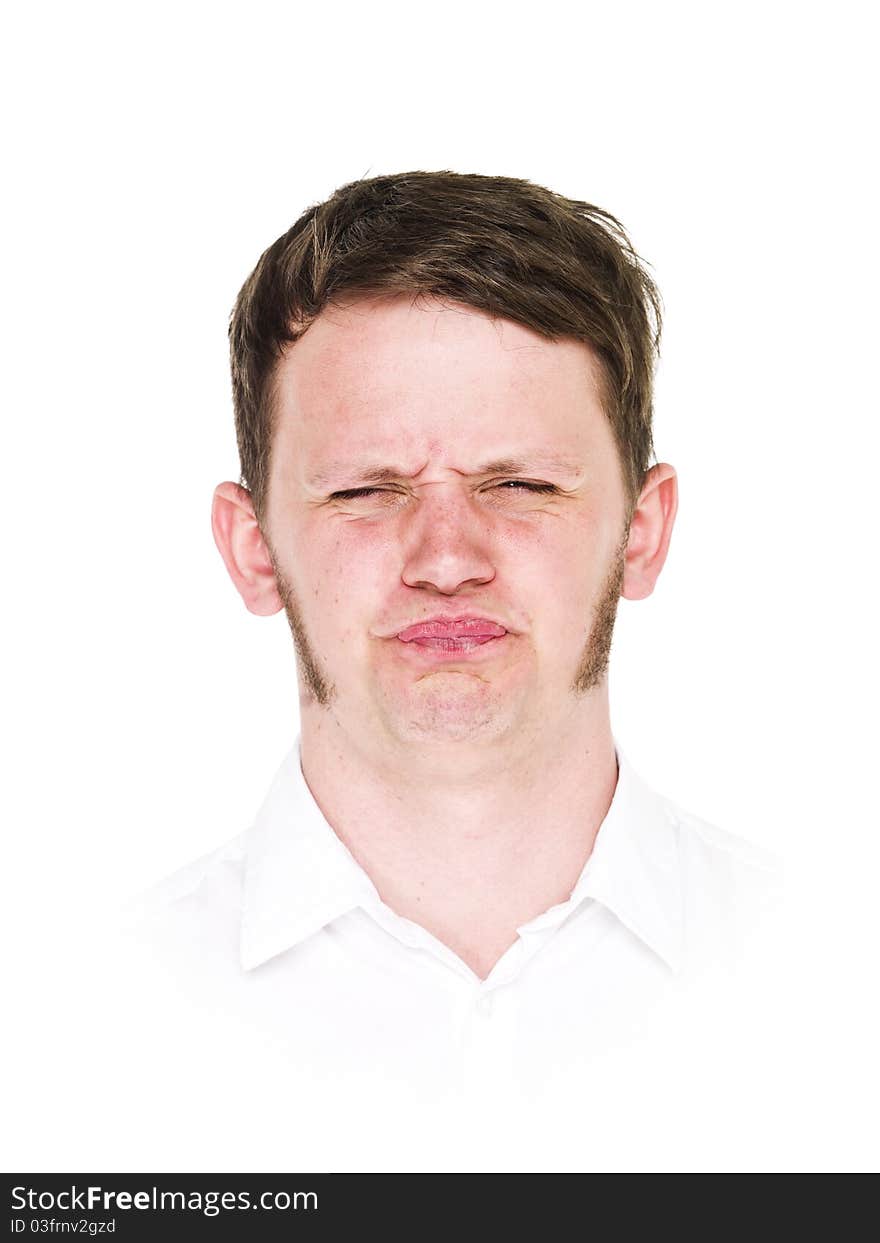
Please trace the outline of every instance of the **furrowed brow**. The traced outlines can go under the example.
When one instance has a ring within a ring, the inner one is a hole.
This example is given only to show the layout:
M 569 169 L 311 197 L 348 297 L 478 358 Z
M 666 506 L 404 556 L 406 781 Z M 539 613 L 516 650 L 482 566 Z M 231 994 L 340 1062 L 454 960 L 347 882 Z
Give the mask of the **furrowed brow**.
M 565 475 L 577 475 L 581 473 L 582 466 L 573 459 L 543 454 L 532 454 L 527 457 L 512 457 L 496 459 L 485 463 L 471 474 L 464 473 L 466 479 L 495 474 L 516 475 L 529 474 L 543 470 L 557 471 Z M 341 483 L 353 485 L 386 483 L 411 478 L 401 468 L 376 465 L 356 468 L 340 464 L 336 464 L 324 471 L 313 474 L 308 480 L 310 487 L 323 488 L 335 483 Z

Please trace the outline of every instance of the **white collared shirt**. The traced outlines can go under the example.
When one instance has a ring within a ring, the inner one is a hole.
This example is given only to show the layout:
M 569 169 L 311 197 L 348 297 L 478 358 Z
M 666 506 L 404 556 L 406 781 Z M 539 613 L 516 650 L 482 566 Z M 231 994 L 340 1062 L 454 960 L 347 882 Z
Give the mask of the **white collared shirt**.
M 779 866 L 766 851 L 689 815 L 646 787 L 616 744 L 619 774 L 613 800 L 596 836 L 594 848 L 569 898 L 517 929 L 517 938 L 484 980 L 427 930 L 392 911 L 321 813 L 302 775 L 299 739 L 281 764 L 253 825 L 223 846 L 173 875 L 138 902 L 132 933 L 182 1002 L 209 1017 L 218 1038 L 234 1030 L 252 1048 L 315 1085 L 380 1083 L 405 1093 L 430 1089 L 440 1097 L 497 1088 L 507 1099 L 513 1089 L 529 1099 L 589 1075 L 609 1056 L 645 1037 L 680 983 L 723 973 L 733 980 L 778 891 Z

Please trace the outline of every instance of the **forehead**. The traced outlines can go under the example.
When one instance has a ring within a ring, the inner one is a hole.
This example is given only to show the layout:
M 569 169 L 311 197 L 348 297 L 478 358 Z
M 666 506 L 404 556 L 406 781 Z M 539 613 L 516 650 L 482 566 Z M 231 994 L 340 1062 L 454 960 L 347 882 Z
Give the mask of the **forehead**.
M 387 456 L 388 462 L 435 463 L 466 471 L 474 460 L 520 456 L 526 450 L 580 460 L 614 444 L 602 406 L 600 366 L 591 348 L 573 340 L 551 341 L 526 327 L 453 302 L 399 295 L 347 300 L 324 310 L 281 360 L 276 375 L 276 453 L 294 455 L 309 475 L 326 475 L 334 465 Z

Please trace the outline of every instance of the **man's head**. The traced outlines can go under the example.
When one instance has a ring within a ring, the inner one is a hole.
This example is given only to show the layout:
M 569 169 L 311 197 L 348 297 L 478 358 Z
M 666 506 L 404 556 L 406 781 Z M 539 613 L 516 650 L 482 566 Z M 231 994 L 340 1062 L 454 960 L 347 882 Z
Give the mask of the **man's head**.
M 353 183 L 307 213 L 263 255 L 239 295 L 230 327 L 234 400 L 243 485 L 223 484 L 215 493 L 214 534 L 236 586 L 253 612 L 287 611 L 299 660 L 303 708 L 331 709 L 353 728 L 379 729 L 393 741 L 449 742 L 503 737 L 511 730 L 533 729 L 603 684 L 618 598 L 648 595 L 665 558 L 676 502 L 674 470 L 650 465 L 653 370 L 660 329 L 659 297 L 619 224 L 606 213 L 517 179 L 417 172 Z M 503 639 L 453 651 L 399 640 L 400 629 L 436 616 L 490 618 L 506 629 Z
M 309 209 L 262 256 L 239 293 L 230 326 L 233 397 L 243 485 L 250 490 L 258 518 L 264 514 L 278 404 L 274 385 L 279 358 L 336 299 L 369 294 L 400 294 L 429 296 L 459 303 L 524 326 L 548 340 L 569 339 L 589 344 L 596 356 L 603 406 L 614 434 L 629 499 L 634 503 L 652 454 L 652 387 L 661 327 L 660 297 L 619 222 L 605 211 L 517 178 L 420 171 L 356 181 L 340 188 L 325 202 Z

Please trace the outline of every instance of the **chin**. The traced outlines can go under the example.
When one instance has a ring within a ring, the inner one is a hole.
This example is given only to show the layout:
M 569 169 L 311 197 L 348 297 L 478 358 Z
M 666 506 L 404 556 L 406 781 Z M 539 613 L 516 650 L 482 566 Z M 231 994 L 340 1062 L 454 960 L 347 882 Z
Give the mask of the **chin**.
M 488 697 L 485 693 L 466 696 L 456 695 L 437 687 L 418 702 L 411 702 L 403 713 L 389 720 L 390 731 L 404 744 L 434 744 L 494 741 L 515 727 L 514 715 L 509 702 L 500 701 L 497 697 Z

